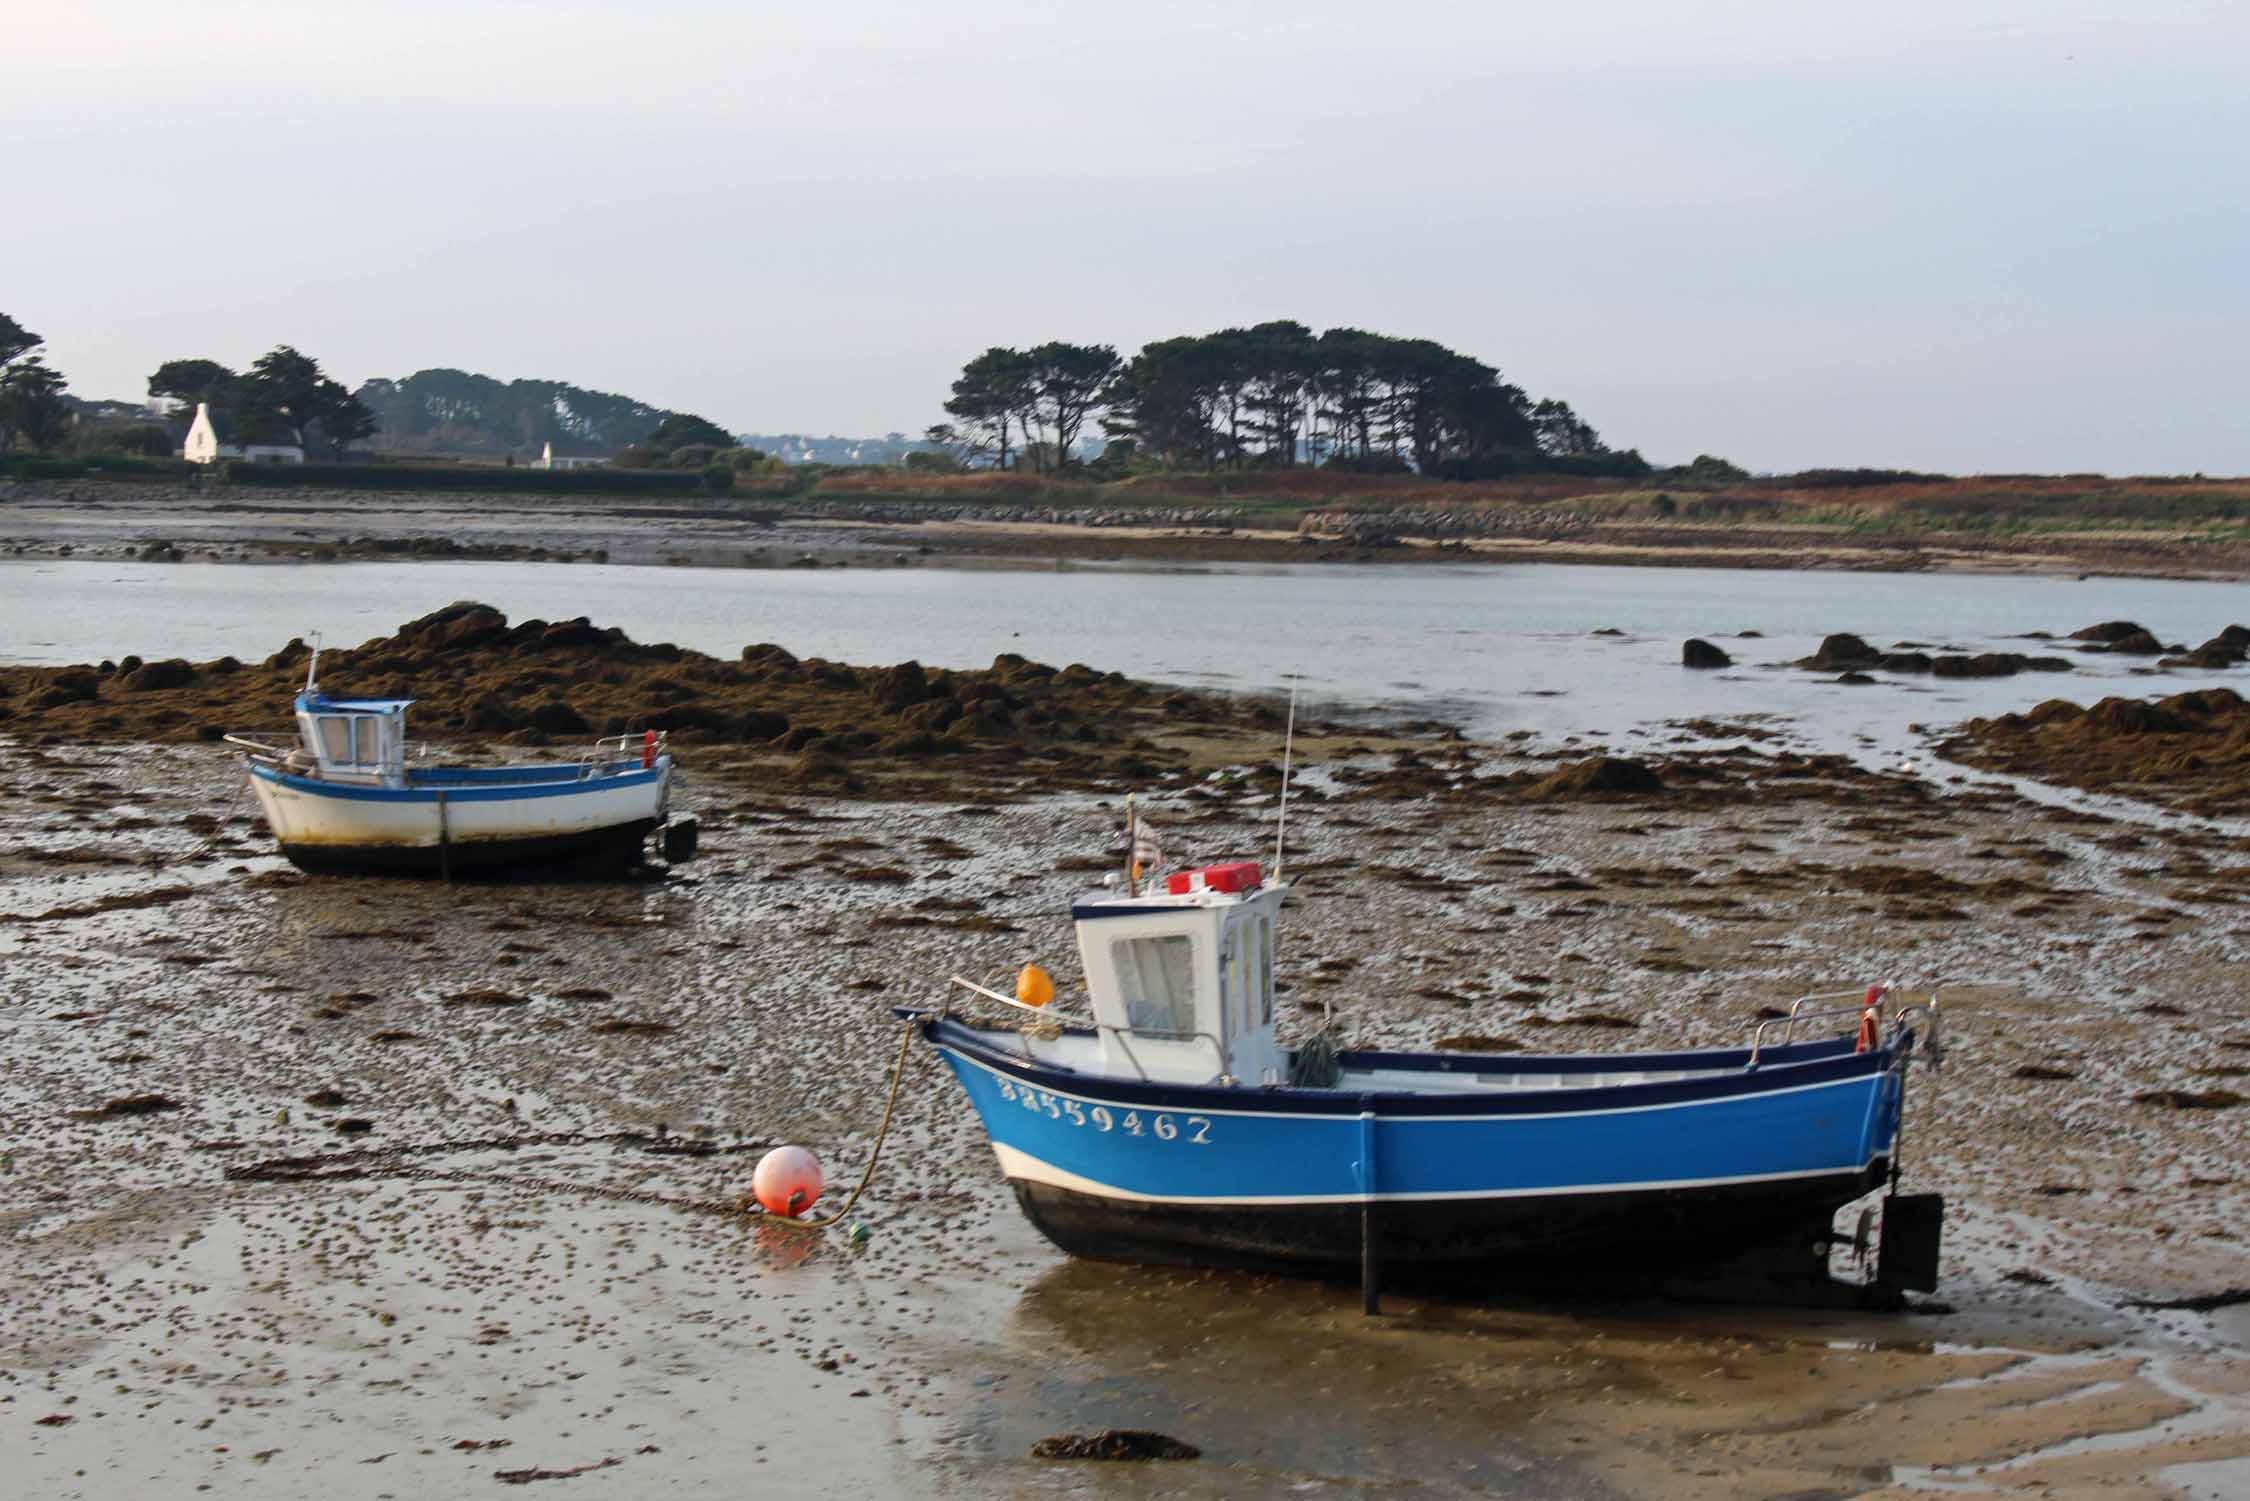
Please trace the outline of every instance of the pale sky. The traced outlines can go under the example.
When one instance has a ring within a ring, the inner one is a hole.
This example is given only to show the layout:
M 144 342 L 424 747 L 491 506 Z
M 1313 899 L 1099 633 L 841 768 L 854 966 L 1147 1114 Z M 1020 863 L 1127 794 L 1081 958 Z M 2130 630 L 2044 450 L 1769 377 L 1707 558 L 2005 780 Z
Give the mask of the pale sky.
M 1973 471 L 2250 472 L 2250 5 L 2199 0 L 1898 0 L 1881 7 L 1756 0 L 1251 5 L 1208 0 L 1085 7 L 1013 0 L 779 6 L 747 0 L 75 0 L 0 0 L 0 309 L 38 331 L 78 396 L 136 397 L 164 358 L 207 355 L 238 366 L 287 341 L 349 383 L 437 366 L 571 381 L 702 414 L 738 430 L 869 434 L 926 427 L 963 361 L 992 344 L 1111 342 L 1128 354 L 1151 339 L 1282 317 L 1434 339 L 1483 359 L 1661 464 L 1712 451 L 1756 469 L 1865 465 Z

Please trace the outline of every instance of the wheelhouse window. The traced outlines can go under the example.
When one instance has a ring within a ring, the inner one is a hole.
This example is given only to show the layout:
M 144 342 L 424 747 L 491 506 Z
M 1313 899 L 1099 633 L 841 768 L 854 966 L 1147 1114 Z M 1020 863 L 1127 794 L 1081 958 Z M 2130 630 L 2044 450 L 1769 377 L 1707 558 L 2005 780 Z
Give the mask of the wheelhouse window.
M 378 763 L 380 726 L 373 716 L 347 715 L 322 715 L 315 720 L 322 759 L 332 766 L 372 766 Z
M 1126 1005 L 1127 1024 L 1133 1031 L 1190 1035 L 1198 1030 L 1196 1014 L 1197 997 L 1194 941 L 1186 935 L 1114 939 L 1111 955 Z

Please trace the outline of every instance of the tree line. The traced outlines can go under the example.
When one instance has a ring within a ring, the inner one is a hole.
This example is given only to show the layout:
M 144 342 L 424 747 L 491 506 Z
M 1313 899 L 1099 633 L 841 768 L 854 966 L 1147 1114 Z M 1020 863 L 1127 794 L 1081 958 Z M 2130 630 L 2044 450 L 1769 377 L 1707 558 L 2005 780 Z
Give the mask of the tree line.
M 1435 343 L 1339 327 L 1318 334 L 1291 320 L 1152 342 L 1127 361 L 1112 346 L 1050 343 L 1025 350 L 995 347 L 967 362 L 943 407 L 952 420 L 929 428 L 926 439 L 966 464 L 1006 467 L 1020 455 L 1040 470 L 1069 465 L 1090 422 L 1097 422 L 1116 451 L 1174 468 L 1211 471 L 1324 465 L 1373 472 L 1408 470 L 1467 479 L 1543 467 L 1630 474 L 1648 471 L 1637 452 L 1612 450 L 1563 400 L 1534 399 L 1491 366 Z
M 0 458 L 16 450 L 20 444 L 45 454 L 60 446 L 73 424 L 74 410 L 66 395 L 67 380 L 46 363 L 40 351 L 46 341 L 10 316 L 0 312 Z
M 177 402 L 188 413 L 201 402 L 230 419 L 237 442 L 290 442 L 302 447 L 308 456 L 341 457 L 349 445 L 373 435 L 378 426 L 374 414 L 341 383 L 326 375 L 316 360 L 287 345 L 279 345 L 241 373 L 207 357 L 167 360 L 148 378 L 148 395 Z
M 451 452 L 538 453 L 550 442 L 558 455 L 600 456 L 649 442 L 667 420 L 683 416 L 624 395 L 543 379 L 504 380 L 455 368 L 433 368 L 396 380 L 380 378 L 365 381 L 354 394 L 374 412 L 383 433 L 382 448 Z

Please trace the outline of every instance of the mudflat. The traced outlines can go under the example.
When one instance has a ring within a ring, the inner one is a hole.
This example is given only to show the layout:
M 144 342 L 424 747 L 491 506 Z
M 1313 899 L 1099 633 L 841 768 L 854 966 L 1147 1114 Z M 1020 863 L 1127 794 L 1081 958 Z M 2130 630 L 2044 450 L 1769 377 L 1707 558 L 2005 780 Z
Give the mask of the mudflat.
M 1915 776 L 1787 750 L 1786 726 L 1630 763 L 1418 729 L 1300 738 L 1280 976 L 1293 1039 L 1329 1023 L 1372 1045 L 1555 1049 L 1733 1043 L 1797 994 L 1887 980 L 1940 985 L 1950 1046 L 1943 1070 L 1912 1081 L 1904 1181 L 1950 1199 L 1941 1289 L 1902 1315 L 1395 1295 L 1368 1321 L 1350 1287 L 1065 1261 L 1021 1221 L 958 1090 L 916 1049 L 852 1240 L 744 1218 L 732 1208 L 767 1144 L 808 1143 L 827 1163 L 833 1208 L 865 1170 L 901 1036 L 889 1007 L 946 999 L 950 973 L 994 982 L 1035 959 L 1076 990 L 1067 897 L 1113 863 L 1123 793 L 1136 791 L 1186 861 L 1270 854 L 1278 751 L 1273 709 L 1002 662 L 990 675 L 926 673 L 913 704 L 897 670 L 811 663 L 632 660 L 634 691 L 669 676 L 720 718 L 678 730 L 705 855 L 682 870 L 629 883 L 428 885 L 299 876 L 270 852 L 230 755 L 197 727 L 299 670 L 286 648 L 272 662 L 131 689 L 113 673 L 51 705 L 13 678 L 0 819 L 0 1120 L 0 1276 L 29 1294 L 0 1303 L 0 1421 L 24 1495 L 455 1493 L 573 1481 L 600 1494 L 1261 1494 L 1297 1488 L 1539 1496 L 2235 1495 L 2250 1472 L 2250 1307 L 2240 1226 L 2250 1186 L 2250 1004 L 2239 987 L 2250 840 L 2238 825 L 1931 768 Z M 631 643 L 547 640 L 463 611 L 446 618 L 464 673 L 430 681 L 432 729 L 463 755 L 549 732 L 468 722 L 482 700 L 640 714 L 602 674 Z M 1048 1434 L 1153 1429 L 1201 1451 L 1153 1469 L 1032 1458 Z M 944 700 L 988 724 L 884 749 L 915 704 Z M 839 739 L 776 746 L 752 713 L 777 712 Z M 404 631 L 354 664 L 413 652 Z M 313 1157 L 310 1178 L 260 1167 Z
M 881 486 L 893 476 L 881 472 L 847 477 L 876 487 L 864 493 L 823 484 L 807 494 L 660 497 L 373 491 L 81 479 L 0 481 L 0 554 L 236 562 L 470 558 L 733 567 L 902 566 L 927 562 L 1019 568 L 1067 560 L 1152 563 L 1471 562 L 2012 573 L 2232 579 L 2250 577 L 2250 546 L 2224 497 L 2173 521 L 2159 498 L 2110 502 L 2073 525 L 2066 501 L 2014 494 L 2005 487 L 1954 514 L 1915 515 L 1917 486 L 1869 493 L 1864 514 L 1819 509 L 1820 496 L 1765 497 L 1659 519 L 1643 504 L 1597 492 L 1575 497 L 1529 481 L 1482 501 L 1447 498 L 1443 485 L 1352 495 L 1227 496 L 1223 491 L 1154 498 L 1133 487 L 1061 486 L 1059 501 L 1022 498 L 1012 476 L 955 476 L 972 483 L 909 499 Z M 2240 485 L 2179 487 L 2240 496 Z

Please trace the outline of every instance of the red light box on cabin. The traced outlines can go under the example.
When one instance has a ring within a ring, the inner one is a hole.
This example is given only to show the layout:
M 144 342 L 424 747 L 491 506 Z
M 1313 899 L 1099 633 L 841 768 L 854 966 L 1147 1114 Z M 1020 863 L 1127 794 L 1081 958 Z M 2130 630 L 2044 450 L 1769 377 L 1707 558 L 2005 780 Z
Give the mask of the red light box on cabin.
M 1233 894 L 1255 890 L 1262 882 L 1262 869 L 1258 862 L 1246 861 L 1213 865 L 1169 874 L 1167 878 L 1168 894 L 1181 895 L 1204 891 Z

